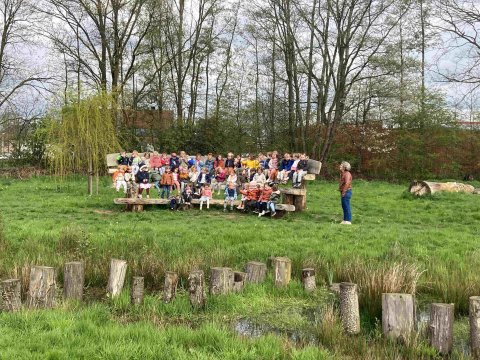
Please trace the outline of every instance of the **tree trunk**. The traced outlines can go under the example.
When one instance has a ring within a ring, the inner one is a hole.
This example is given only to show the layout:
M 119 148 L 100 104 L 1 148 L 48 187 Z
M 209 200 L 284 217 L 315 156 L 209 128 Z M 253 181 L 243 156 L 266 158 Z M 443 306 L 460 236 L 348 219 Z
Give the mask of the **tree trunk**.
M 39 266 L 32 266 L 30 272 L 29 287 L 27 297 L 27 306 L 31 309 L 53 308 L 55 301 L 55 293 L 56 289 L 55 274 L 55 270 L 53 267 Z
M 204 272 L 201 270 L 197 270 L 191 272 L 188 278 L 189 286 L 189 296 L 191 305 L 195 308 L 200 309 L 205 307 L 206 300 L 205 285 L 205 281 Z
M 304 286 L 304 288 L 306 292 L 313 292 L 316 288 L 315 269 L 311 268 L 304 268 L 306 269 L 302 269 L 302 282 Z
M 2 291 L 1 294 L 2 305 L 0 308 L 1 311 L 10 312 L 14 312 L 20 310 L 21 306 L 21 284 L 19 279 L 8 279 L 10 280 L 5 280 L 1 282 Z
M 454 304 L 441 304 L 435 303 L 431 304 L 429 325 L 428 330 L 430 345 L 434 348 L 441 354 L 448 354 L 452 351 L 453 341 L 453 333 L 454 311 Z
M 212 295 L 227 294 L 232 291 L 234 283 L 234 276 L 233 272 L 231 268 L 223 267 L 215 267 L 211 269 L 210 282 L 210 294 Z
M 473 186 L 466 184 L 454 182 L 440 183 L 435 182 L 419 181 L 415 181 L 410 184 L 409 192 L 418 196 L 422 196 L 428 194 L 433 194 L 437 192 L 462 192 L 474 194 L 475 189 Z
M 233 292 L 240 292 L 243 290 L 245 283 L 247 275 L 245 272 L 234 271 L 234 279 Z
M 470 332 L 470 336 L 471 354 L 473 358 L 477 360 L 480 359 L 480 296 L 473 296 L 469 298 L 469 312 Z
M 340 312 L 342 324 L 344 329 L 347 334 L 356 334 L 360 332 L 360 325 L 359 308 L 357 286 L 356 284 L 343 282 L 340 285 Z
M 411 294 L 399 294 L 391 293 L 393 294 L 384 293 L 382 296 L 382 325 L 384 336 L 397 339 L 407 343 L 414 330 L 414 314 L 415 310 L 414 299 Z
M 107 288 L 107 292 L 112 298 L 118 296 L 121 292 L 123 288 L 126 274 L 127 267 L 127 263 L 125 260 L 111 259 L 110 267 L 110 271 L 108 283 Z
M 85 268 L 84 263 L 80 262 L 69 262 L 64 264 L 64 295 L 65 299 L 69 299 L 82 300 L 83 294 L 85 274 Z
M 137 305 L 139 305 L 143 303 L 144 293 L 144 277 L 133 277 L 132 281 L 131 296 L 131 300 L 132 304 Z
M 168 303 L 175 299 L 178 281 L 178 274 L 174 272 L 167 271 L 165 274 L 164 291 L 163 299 L 165 303 Z
M 291 279 L 291 260 L 285 257 L 277 257 L 274 261 L 274 279 L 276 287 L 282 287 L 288 285 Z
M 253 261 L 246 263 L 246 265 L 247 281 L 253 283 L 260 283 L 264 282 L 266 276 L 266 272 L 267 268 L 265 263 L 264 263 Z

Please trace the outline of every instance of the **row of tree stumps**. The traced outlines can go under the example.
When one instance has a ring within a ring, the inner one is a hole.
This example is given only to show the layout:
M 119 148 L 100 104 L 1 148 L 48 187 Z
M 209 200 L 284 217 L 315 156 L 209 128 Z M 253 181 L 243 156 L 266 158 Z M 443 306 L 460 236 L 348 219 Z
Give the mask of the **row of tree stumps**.
M 382 298 L 382 329 L 385 337 L 408 343 L 416 329 L 416 313 L 415 300 L 413 294 L 383 293 Z M 430 318 L 427 327 L 427 334 L 430 345 L 441 354 L 446 355 L 452 352 L 453 342 L 454 304 L 432 303 L 430 307 Z M 341 319 L 344 330 L 350 334 L 356 334 L 360 332 L 360 322 L 357 284 L 345 283 L 339 283 L 340 311 Z M 470 326 L 470 341 L 472 358 L 480 359 L 480 296 L 474 296 L 469 298 L 470 304 L 469 314 Z
M 210 269 L 209 292 L 212 296 L 242 291 L 246 282 L 261 283 L 265 281 L 267 273 L 267 264 L 273 269 L 273 279 L 276 286 L 281 287 L 288 285 L 291 279 L 291 260 L 285 257 L 270 257 L 267 263 L 252 261 L 246 264 L 245 272 L 233 270 L 227 267 L 214 267 Z M 382 298 L 382 329 L 386 337 L 408 342 L 415 330 L 415 303 L 414 296 L 410 294 L 383 293 Z M 26 297 L 26 307 L 32 309 L 51 308 L 55 306 L 56 283 L 55 268 L 46 266 L 32 266 L 30 270 L 28 290 Z M 453 339 L 454 305 L 433 303 L 430 309 L 430 319 L 427 329 L 430 344 L 442 354 L 448 354 L 452 351 Z M 339 297 L 341 322 L 346 333 L 357 335 L 360 331 L 360 317 L 357 284 L 342 282 L 337 289 Z M 64 278 L 63 295 L 65 299 L 82 300 L 85 280 L 85 265 L 81 262 L 69 262 L 64 265 Z M 193 270 L 188 277 L 188 292 L 191 305 L 199 310 L 205 306 L 207 299 L 207 286 L 204 270 Z M 20 279 L 9 279 L 1 282 L 2 311 L 17 311 L 22 307 Z M 107 296 L 115 298 L 123 291 L 127 270 L 126 260 L 111 259 L 107 289 Z M 480 360 L 480 296 L 470 297 L 470 338 L 472 357 Z M 179 277 L 177 273 L 166 271 L 163 292 L 163 300 L 167 303 L 175 299 Z M 132 304 L 142 304 L 144 295 L 144 277 L 133 276 L 130 295 Z M 302 281 L 305 291 L 310 292 L 316 290 L 315 268 L 304 268 L 302 272 Z

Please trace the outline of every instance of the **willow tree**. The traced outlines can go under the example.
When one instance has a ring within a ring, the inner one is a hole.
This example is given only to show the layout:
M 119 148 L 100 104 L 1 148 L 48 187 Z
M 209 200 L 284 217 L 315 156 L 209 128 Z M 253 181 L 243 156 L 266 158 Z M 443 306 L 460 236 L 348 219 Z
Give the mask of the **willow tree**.
M 54 120 L 50 129 L 51 164 L 56 174 L 62 176 L 72 173 L 88 174 L 88 194 L 93 195 L 93 178 L 96 177 L 96 191 L 98 195 L 98 184 L 99 174 L 106 168 L 105 155 L 110 152 L 118 151 L 120 147 L 116 134 L 114 124 L 115 103 L 112 96 L 103 92 L 97 94 L 70 105 L 64 106 L 55 122 Z

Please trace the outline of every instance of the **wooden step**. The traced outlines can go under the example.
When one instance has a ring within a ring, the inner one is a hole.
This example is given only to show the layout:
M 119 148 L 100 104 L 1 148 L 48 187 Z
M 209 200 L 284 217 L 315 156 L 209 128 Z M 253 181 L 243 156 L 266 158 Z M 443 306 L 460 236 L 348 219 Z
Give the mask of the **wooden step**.
M 283 188 L 285 189 L 280 189 L 280 191 L 282 194 L 293 195 L 306 195 L 306 189 L 302 188 Z

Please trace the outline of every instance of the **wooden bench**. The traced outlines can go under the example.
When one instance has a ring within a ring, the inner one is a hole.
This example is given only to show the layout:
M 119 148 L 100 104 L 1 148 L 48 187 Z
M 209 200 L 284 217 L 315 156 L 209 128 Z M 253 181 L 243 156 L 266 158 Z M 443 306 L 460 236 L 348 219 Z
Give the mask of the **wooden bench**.
M 170 203 L 170 199 L 152 198 L 117 198 L 113 200 L 115 204 L 120 204 L 127 205 L 127 210 L 130 211 L 139 212 L 143 211 L 144 205 L 167 205 Z M 295 206 L 290 204 L 276 204 L 276 210 L 278 211 L 295 212 Z M 224 205 L 224 200 L 218 199 L 210 199 L 210 205 Z M 192 202 L 193 205 L 199 205 L 201 200 L 197 199 L 193 199 Z M 237 200 L 234 202 L 234 206 L 237 206 L 241 204 L 241 200 Z
M 313 181 L 320 172 L 322 164 L 321 162 L 311 159 L 309 159 L 307 163 L 307 174 L 304 175 L 302 181 L 300 188 L 287 188 L 281 189 L 282 197 L 282 203 L 292 205 L 294 205 L 296 210 L 295 211 L 301 212 L 305 210 L 306 206 L 306 198 L 307 194 L 306 183 L 309 181 Z

